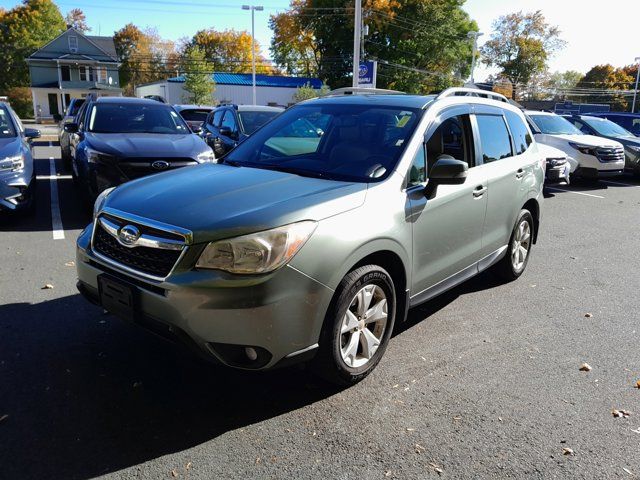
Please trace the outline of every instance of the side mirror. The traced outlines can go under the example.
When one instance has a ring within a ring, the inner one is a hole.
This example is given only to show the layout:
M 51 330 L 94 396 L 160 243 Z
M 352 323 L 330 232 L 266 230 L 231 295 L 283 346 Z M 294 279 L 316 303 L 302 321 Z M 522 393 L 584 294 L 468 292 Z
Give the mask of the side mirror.
M 32 139 L 40 138 L 41 134 L 41 132 L 37 129 L 29 128 L 25 128 L 24 132 L 24 136 L 27 138 Z
M 79 128 L 78 124 L 73 122 L 68 122 L 70 123 L 66 123 L 63 127 L 64 131 L 68 133 L 77 133 L 79 129 Z
M 441 157 L 436 161 L 428 175 L 429 182 L 438 185 L 444 184 L 453 185 L 463 184 L 465 182 L 468 172 L 468 167 L 467 163 L 453 158 L 452 157 L 446 158 Z
M 222 135 L 228 137 L 233 137 L 234 134 L 230 127 L 225 126 L 221 126 L 219 130 L 220 135 Z

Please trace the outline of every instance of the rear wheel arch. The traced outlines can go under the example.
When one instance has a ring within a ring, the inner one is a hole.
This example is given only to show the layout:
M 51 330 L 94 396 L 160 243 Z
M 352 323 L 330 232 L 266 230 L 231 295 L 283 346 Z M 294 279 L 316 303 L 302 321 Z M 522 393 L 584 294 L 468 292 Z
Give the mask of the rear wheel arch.
M 537 242 L 539 228 L 540 216 L 540 206 L 537 200 L 533 199 L 529 199 L 523 206 L 522 208 L 528 210 L 531 214 L 533 218 L 534 224 L 533 241 L 534 245 Z

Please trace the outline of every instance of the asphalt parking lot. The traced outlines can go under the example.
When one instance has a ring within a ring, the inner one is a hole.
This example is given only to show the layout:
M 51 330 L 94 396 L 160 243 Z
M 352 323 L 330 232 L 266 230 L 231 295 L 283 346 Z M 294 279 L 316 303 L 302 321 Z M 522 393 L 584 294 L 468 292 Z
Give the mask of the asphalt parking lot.
M 525 274 L 515 283 L 499 284 L 488 272 L 409 313 L 409 321 L 398 330 L 378 368 L 363 382 L 347 390 L 336 390 L 300 368 L 253 375 L 209 366 L 180 349 L 103 312 L 82 299 L 75 289 L 74 240 L 91 218 L 80 204 L 69 175 L 61 170 L 58 148 L 41 140 L 37 146 L 38 208 L 33 218 L 0 219 L 0 477 L 9 479 L 166 478 L 309 478 L 371 479 L 400 478 L 640 478 L 640 389 L 633 388 L 640 379 L 640 261 L 638 235 L 640 220 L 640 181 L 627 177 L 551 189 L 543 207 L 542 230 Z M 628 418 L 613 418 L 612 408 L 632 413 Z M 578 370 L 584 361 L 593 368 L 589 373 Z

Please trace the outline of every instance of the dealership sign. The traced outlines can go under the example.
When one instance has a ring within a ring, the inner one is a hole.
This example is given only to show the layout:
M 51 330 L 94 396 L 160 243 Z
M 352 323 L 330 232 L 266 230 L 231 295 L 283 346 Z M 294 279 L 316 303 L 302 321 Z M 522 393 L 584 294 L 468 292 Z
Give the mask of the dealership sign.
M 359 87 L 368 88 L 376 88 L 377 65 L 377 61 L 366 61 L 360 63 L 358 85 Z

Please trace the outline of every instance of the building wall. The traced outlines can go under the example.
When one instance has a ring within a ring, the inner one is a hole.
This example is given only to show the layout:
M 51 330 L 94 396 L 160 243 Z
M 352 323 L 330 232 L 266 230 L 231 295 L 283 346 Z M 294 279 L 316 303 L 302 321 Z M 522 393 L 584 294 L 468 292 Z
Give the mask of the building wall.
M 57 84 L 59 80 L 57 67 L 55 61 L 39 61 L 31 60 L 29 64 L 29 69 L 31 84 L 34 87 L 53 83 Z
M 135 94 L 138 97 L 143 97 L 149 95 L 160 95 L 164 97 L 168 103 L 177 104 L 189 103 L 184 97 L 188 94 L 183 88 L 184 83 L 164 81 L 153 84 L 136 87 Z M 252 93 L 252 86 L 238 85 L 225 85 L 217 84 L 216 88 L 213 96 L 218 103 L 234 103 L 240 105 L 248 105 L 253 104 Z M 282 106 L 286 106 L 294 102 L 293 97 L 297 89 L 295 88 L 273 87 L 262 87 L 258 86 L 256 91 L 257 105 L 265 105 L 274 104 Z

